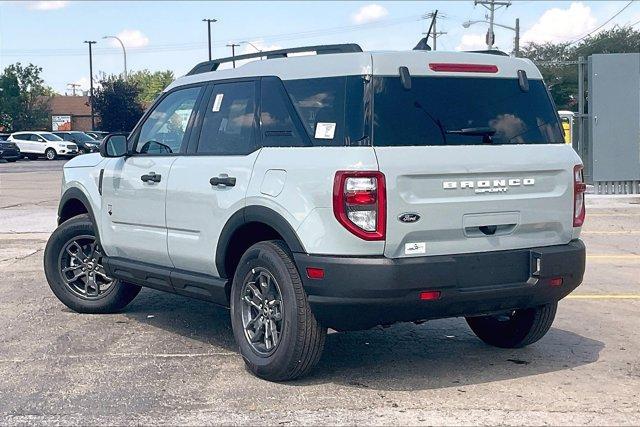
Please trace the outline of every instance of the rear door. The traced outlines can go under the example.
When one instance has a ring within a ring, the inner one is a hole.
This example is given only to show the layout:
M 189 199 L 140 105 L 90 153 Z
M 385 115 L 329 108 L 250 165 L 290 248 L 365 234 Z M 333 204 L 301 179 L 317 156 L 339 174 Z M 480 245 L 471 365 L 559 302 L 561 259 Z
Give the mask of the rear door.
M 38 143 L 35 141 L 31 141 L 32 134 L 19 134 L 12 137 L 22 152 L 27 153 L 38 153 L 37 146 L 35 148 L 34 145 Z
M 202 103 L 202 118 L 192 138 L 188 154 L 177 159 L 172 167 L 168 187 L 166 211 L 167 217 L 169 255 L 176 269 L 218 276 L 215 261 L 216 250 L 222 229 L 231 216 L 245 206 L 245 198 L 253 167 L 259 152 L 256 126 L 258 82 L 250 79 L 211 84 Z
M 130 142 L 133 154 L 127 157 L 110 159 L 104 171 L 103 184 L 101 241 L 108 255 L 168 267 L 172 267 L 167 248 L 167 235 L 165 205 L 170 170 L 172 165 L 184 150 L 188 139 L 196 103 L 202 89 L 200 85 L 175 90 L 165 95 L 145 118 L 133 134 Z
M 573 193 L 572 168 L 581 161 L 570 146 L 563 144 L 561 129 L 553 105 L 541 80 L 529 80 L 529 90 L 521 90 L 517 78 L 413 77 L 410 91 L 403 88 L 398 77 L 374 77 L 374 146 L 380 169 L 387 179 L 387 233 L 385 256 L 394 257 L 482 252 L 569 243 L 573 236 Z

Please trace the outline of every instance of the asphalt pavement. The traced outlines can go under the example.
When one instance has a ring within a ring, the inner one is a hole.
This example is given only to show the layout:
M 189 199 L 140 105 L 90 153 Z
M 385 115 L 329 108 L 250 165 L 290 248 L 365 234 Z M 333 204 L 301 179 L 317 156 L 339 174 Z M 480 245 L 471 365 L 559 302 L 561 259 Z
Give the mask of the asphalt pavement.
M 0 164 L 0 424 L 259 424 L 284 425 L 307 424 L 536 424 L 639 425 L 640 419 L 640 204 L 638 198 L 590 198 L 583 236 L 588 249 L 586 280 L 570 297 L 560 302 L 555 324 L 542 340 L 528 348 L 513 350 L 496 349 L 483 344 L 471 332 L 463 319 L 446 319 L 417 325 L 405 324 L 359 332 L 330 334 L 320 363 L 309 378 L 284 384 L 268 383 L 247 373 L 234 343 L 227 310 L 202 302 L 146 289 L 122 313 L 110 315 L 81 315 L 68 310 L 51 294 L 43 274 L 42 255 L 46 240 L 55 226 L 62 162 L 39 160 Z

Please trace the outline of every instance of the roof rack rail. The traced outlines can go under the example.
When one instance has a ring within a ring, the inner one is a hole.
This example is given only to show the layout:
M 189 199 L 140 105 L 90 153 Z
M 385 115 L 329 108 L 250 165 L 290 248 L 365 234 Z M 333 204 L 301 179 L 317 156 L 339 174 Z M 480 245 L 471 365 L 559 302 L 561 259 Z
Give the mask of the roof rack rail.
M 476 53 L 493 55 L 502 56 L 510 56 L 509 54 L 499 50 L 474 50 L 470 51 L 466 51 L 464 52 L 472 53 Z
M 326 54 L 347 53 L 362 52 L 362 48 L 357 44 L 335 44 L 331 45 L 320 45 L 265 51 L 222 58 L 202 62 L 198 64 L 185 75 L 193 75 L 212 71 L 216 71 L 221 64 L 248 59 L 265 57 L 269 59 L 286 57 L 290 54 L 294 53 L 315 52 L 317 55 Z

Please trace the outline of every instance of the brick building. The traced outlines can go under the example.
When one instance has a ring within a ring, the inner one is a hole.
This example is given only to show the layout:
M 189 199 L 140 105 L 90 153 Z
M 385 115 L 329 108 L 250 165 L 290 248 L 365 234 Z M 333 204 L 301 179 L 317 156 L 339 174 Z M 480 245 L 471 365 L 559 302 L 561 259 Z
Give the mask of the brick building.
M 51 98 L 49 103 L 51 119 L 53 120 L 54 116 L 70 116 L 70 126 L 66 125 L 65 127 L 70 127 L 70 130 L 88 131 L 92 130 L 91 125 L 91 115 L 88 96 L 68 96 L 56 95 Z

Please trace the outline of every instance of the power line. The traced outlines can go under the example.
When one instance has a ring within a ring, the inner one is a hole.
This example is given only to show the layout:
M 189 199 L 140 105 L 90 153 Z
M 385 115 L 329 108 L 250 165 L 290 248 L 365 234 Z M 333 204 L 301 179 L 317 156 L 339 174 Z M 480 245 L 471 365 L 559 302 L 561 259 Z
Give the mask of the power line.
M 568 45 L 571 45 L 576 43 L 588 37 L 602 28 L 610 22 L 619 15 L 625 10 L 632 4 L 634 0 L 630 0 L 627 4 L 602 24 L 596 28 L 585 35 L 573 41 L 568 43 Z

